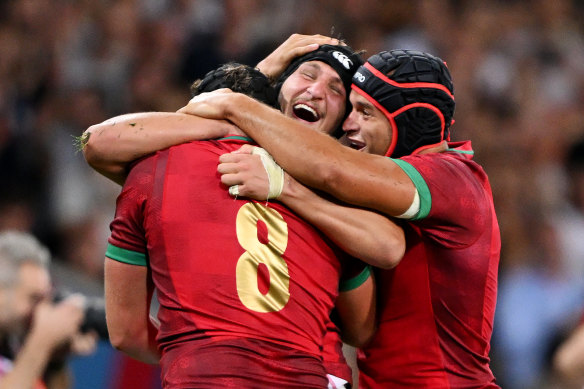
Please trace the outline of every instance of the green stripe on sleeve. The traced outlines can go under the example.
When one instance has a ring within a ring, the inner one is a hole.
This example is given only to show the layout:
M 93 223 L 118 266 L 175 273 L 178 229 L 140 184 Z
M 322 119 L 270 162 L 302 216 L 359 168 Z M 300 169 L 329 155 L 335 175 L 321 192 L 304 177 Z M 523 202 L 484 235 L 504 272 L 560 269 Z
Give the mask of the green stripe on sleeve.
M 419 220 L 427 217 L 431 209 L 432 204 L 432 200 L 430 192 L 428 187 L 425 181 L 419 172 L 409 163 L 403 160 L 399 159 L 392 159 L 409 177 L 412 181 L 417 189 L 420 199 L 420 209 L 417 214 L 417 215 L 409 220 Z
M 346 292 L 355 289 L 363 284 L 371 275 L 371 266 L 366 266 L 361 273 L 354 277 L 350 279 L 346 280 L 340 282 L 339 287 L 339 292 Z
M 105 256 L 111 259 L 124 263 L 134 265 L 143 266 L 147 266 L 147 258 L 146 254 L 120 248 L 115 246 L 111 244 L 108 244 Z
M 255 141 L 251 138 L 245 136 L 231 135 L 232 136 L 221 137 L 223 138 L 218 138 L 218 140 L 241 140 L 250 142 L 254 142 Z

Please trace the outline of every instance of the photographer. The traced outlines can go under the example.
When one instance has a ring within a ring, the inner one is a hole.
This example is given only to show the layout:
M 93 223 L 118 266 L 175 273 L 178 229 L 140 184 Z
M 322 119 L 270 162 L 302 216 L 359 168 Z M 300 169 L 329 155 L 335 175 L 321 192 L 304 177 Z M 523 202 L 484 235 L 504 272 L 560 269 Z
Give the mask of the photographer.
M 84 297 L 80 295 L 73 295 L 56 304 L 50 301 L 51 283 L 48 267 L 50 262 L 49 252 L 31 235 L 18 232 L 2 232 L 0 236 L 0 388 L 10 388 L 35 389 L 39 388 L 56 389 L 64 389 L 69 387 L 69 378 L 65 363 L 66 357 L 72 353 L 81 354 L 88 354 L 95 351 L 97 336 L 94 332 L 81 333 L 80 328 L 84 319 Z

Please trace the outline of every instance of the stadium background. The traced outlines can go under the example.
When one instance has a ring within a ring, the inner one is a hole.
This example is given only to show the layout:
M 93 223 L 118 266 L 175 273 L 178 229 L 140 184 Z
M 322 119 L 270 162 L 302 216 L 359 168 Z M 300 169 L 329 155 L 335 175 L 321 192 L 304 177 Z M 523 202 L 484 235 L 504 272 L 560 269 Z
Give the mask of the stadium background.
M 90 125 L 121 113 L 153 110 L 174 112 L 188 100 L 188 84 L 215 66 L 232 59 L 253 65 L 292 33 L 342 35 L 353 48 L 367 50 L 365 57 L 383 49 L 406 48 L 431 52 L 446 60 L 453 74 L 457 104 L 453 139 L 471 139 L 478 159 L 490 176 L 503 238 L 498 305 L 492 347 L 492 366 L 501 385 L 507 389 L 556 387 L 549 372 L 549 354 L 580 316 L 584 307 L 584 208 L 576 209 L 566 193 L 570 182 L 563 160 L 572 144 L 584 138 L 584 4 L 576 0 L 511 0 L 507 1 L 419 0 L 192 0 L 1 0 L 0 5 L 0 230 L 15 228 L 32 232 L 53 250 L 56 287 L 101 295 L 103 256 L 118 187 L 91 171 L 73 147 L 73 136 L 80 134 Z M 157 388 L 157 369 L 129 361 L 103 341 L 94 355 L 71 360 L 76 389 Z

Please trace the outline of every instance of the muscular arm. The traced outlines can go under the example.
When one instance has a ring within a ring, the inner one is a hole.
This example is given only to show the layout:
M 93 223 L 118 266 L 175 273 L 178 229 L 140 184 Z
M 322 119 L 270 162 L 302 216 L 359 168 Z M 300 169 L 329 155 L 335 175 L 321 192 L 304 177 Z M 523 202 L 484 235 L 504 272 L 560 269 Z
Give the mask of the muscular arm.
M 234 126 L 224 121 L 210 120 L 195 116 L 177 113 L 155 112 L 145 112 L 118 116 L 89 127 L 82 136 L 83 153 L 89 165 L 106 177 L 119 184 L 123 183 L 127 175 L 128 166 L 132 161 L 161 149 L 190 141 L 218 138 L 235 131 Z
M 340 292 L 336 302 L 336 308 L 341 321 L 340 326 L 343 341 L 348 344 L 355 347 L 362 347 L 370 341 L 376 330 L 376 286 L 374 276 L 371 274 L 365 282 L 356 288 L 346 291 Z
M 398 264 L 405 252 L 405 239 L 403 229 L 387 216 L 368 210 L 339 203 L 320 196 L 291 177 L 286 175 L 284 188 L 278 199 L 297 214 L 320 230 L 345 252 L 371 265 L 382 268 L 391 268 Z M 249 154 L 254 147 L 243 146 L 237 153 L 225 154 L 220 157 L 220 163 L 217 169 L 222 175 L 221 180 L 226 186 L 238 185 L 239 195 L 259 200 L 267 199 L 268 189 L 268 178 L 259 155 Z
M 324 191 L 344 202 L 367 208 L 371 208 L 391 216 L 399 215 L 406 211 L 414 198 L 415 186 L 404 171 L 391 159 L 380 156 L 363 153 L 341 145 L 331 137 L 317 132 L 292 119 L 285 116 L 274 110 L 264 107 L 244 95 L 221 91 L 199 96 L 180 111 L 208 117 L 228 119 L 244 131 L 271 154 L 279 165 L 292 176 L 305 185 Z
M 387 269 L 396 266 L 403 257 L 405 250 L 405 239 L 403 229 L 385 216 L 371 211 L 330 201 L 320 196 L 290 177 L 286 184 L 285 189 L 279 199 L 297 214 L 319 229 L 345 252 L 373 266 Z
M 127 264 L 105 257 L 105 288 L 106 316 L 110 341 L 115 348 L 140 361 L 153 364 L 158 363 L 160 356 L 156 345 L 155 338 L 157 331 L 149 319 L 149 313 L 150 303 L 153 291 L 153 287 L 149 280 L 147 267 Z

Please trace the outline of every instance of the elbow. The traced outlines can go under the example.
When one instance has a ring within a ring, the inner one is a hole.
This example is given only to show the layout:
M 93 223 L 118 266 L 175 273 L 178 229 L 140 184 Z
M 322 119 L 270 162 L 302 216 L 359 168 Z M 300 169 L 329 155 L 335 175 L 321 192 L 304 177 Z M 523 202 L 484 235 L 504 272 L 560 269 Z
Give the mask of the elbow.
M 137 326 L 118 325 L 108 322 L 107 326 L 110 343 L 116 349 L 128 353 L 146 343 L 147 333 L 142 329 Z
M 378 250 L 374 253 L 375 257 L 369 263 L 376 267 L 383 269 L 391 269 L 398 265 L 404 257 L 406 249 L 405 237 L 402 230 L 392 239 L 387 239 L 375 246 Z
M 108 327 L 109 335 L 109 339 L 111 344 L 116 350 L 120 351 L 125 352 L 134 348 L 133 342 L 136 340 L 128 333 L 114 330 Z
M 376 330 L 376 326 L 372 326 L 369 328 L 362 328 L 357 331 L 344 331 L 342 337 L 343 342 L 347 343 L 351 346 L 358 348 L 362 348 L 369 344 L 373 338 L 375 334 Z
M 99 125 L 93 125 L 86 130 L 81 137 L 81 149 L 85 159 L 89 165 L 95 168 L 100 166 L 101 161 L 100 157 L 102 153 L 100 151 L 99 142 L 97 142 L 96 135 Z
M 401 261 L 405 253 L 405 245 L 397 247 L 392 247 L 387 251 L 387 255 L 383 257 L 381 262 L 378 267 L 382 269 L 391 269 L 397 266 Z

